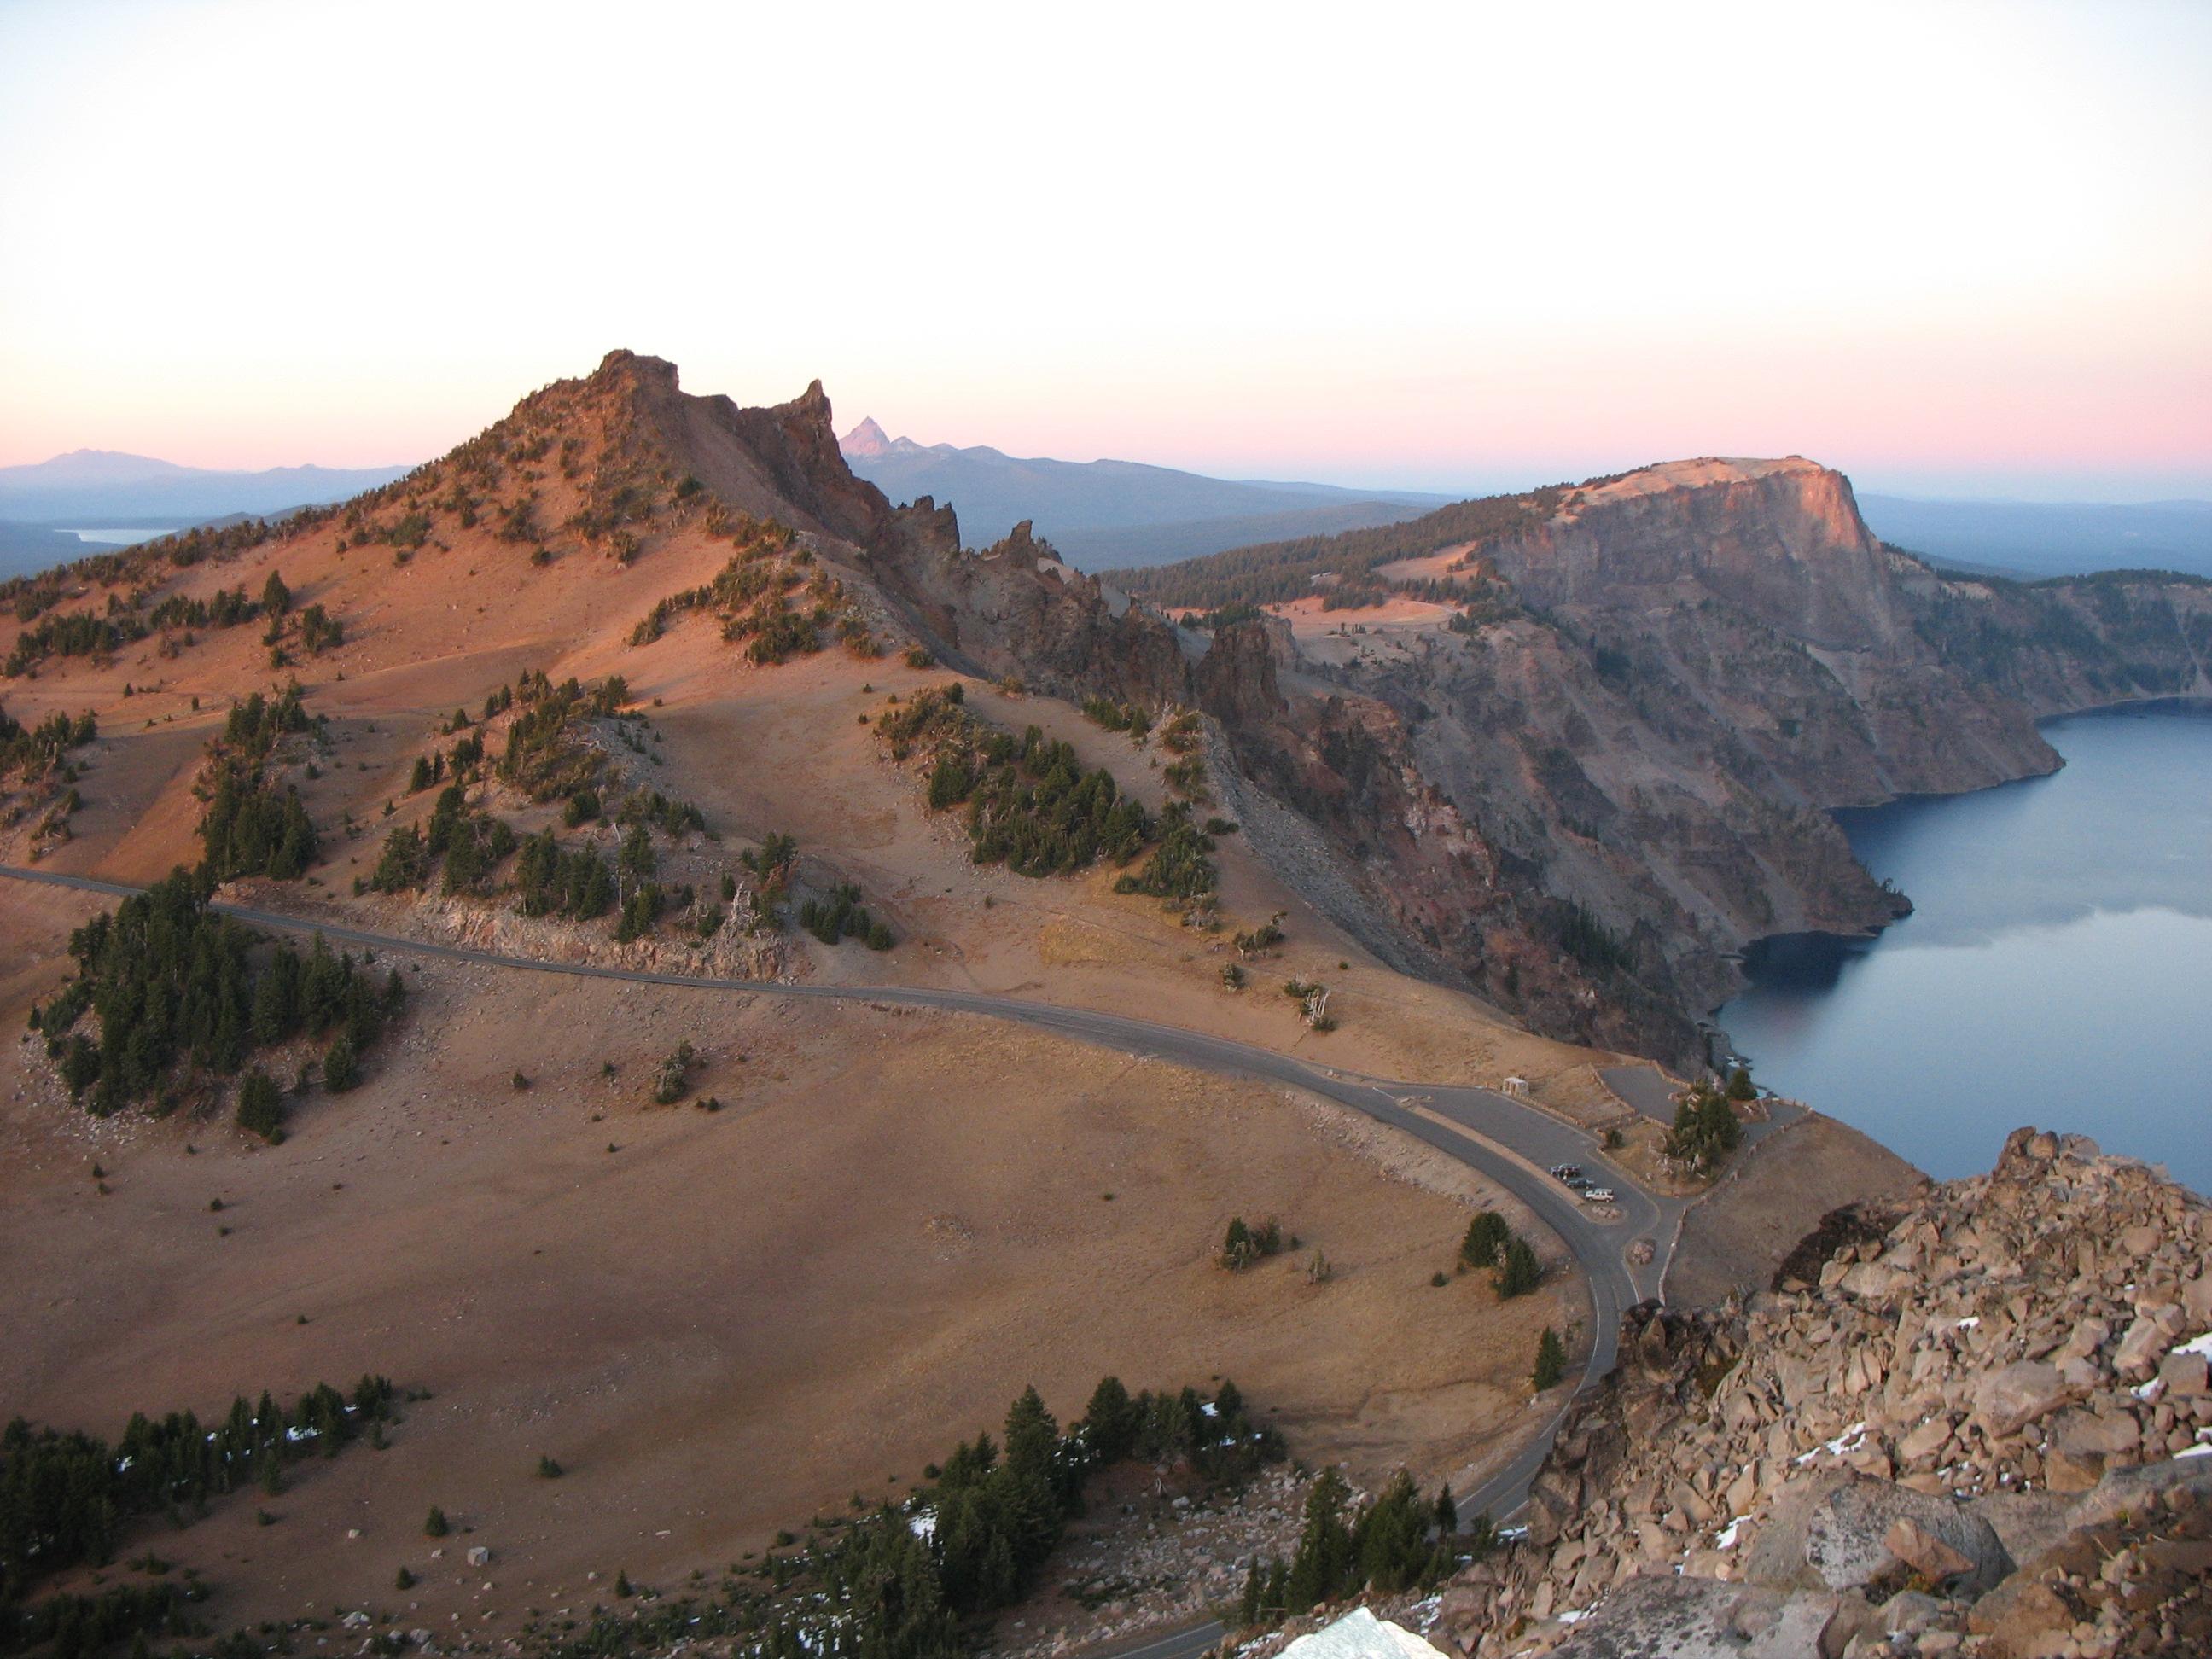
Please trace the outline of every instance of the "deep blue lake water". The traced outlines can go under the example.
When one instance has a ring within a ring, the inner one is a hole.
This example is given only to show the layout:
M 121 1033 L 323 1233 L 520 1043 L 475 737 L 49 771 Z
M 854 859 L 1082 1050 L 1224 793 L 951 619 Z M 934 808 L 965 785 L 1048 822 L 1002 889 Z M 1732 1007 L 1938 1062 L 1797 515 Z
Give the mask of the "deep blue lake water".
M 2044 733 L 2068 763 L 2058 774 L 1963 796 L 1917 799 L 1837 814 L 1863 861 L 1913 899 L 1917 911 L 1873 941 L 1797 937 L 1761 943 L 1746 962 L 1752 986 L 1719 1012 L 1719 1022 L 1762 1083 L 1861 1128 L 1940 1179 L 1986 1170 L 2009 1129 L 2025 1124 L 2090 1133 L 2107 1150 L 2160 1162 L 2199 1192 L 2212 1193 L 2212 702 L 2146 704 L 2052 720 Z

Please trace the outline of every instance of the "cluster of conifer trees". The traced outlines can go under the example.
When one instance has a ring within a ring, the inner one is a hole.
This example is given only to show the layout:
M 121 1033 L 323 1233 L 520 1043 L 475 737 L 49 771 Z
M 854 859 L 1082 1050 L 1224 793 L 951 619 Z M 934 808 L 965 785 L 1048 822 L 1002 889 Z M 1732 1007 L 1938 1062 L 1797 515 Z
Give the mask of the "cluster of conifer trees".
M 1701 1083 L 1677 1103 L 1674 1120 L 1662 1147 L 1668 1156 L 1689 1164 L 1699 1174 L 1708 1174 L 1718 1167 L 1741 1141 L 1742 1129 L 1730 1101 L 1756 1097 L 1747 1071 L 1738 1067 L 1727 1093 Z
M 506 749 L 499 763 L 500 775 L 538 801 L 554 800 L 588 787 L 595 782 L 603 759 L 598 751 L 575 740 L 571 727 L 580 721 L 617 714 L 629 697 L 625 678 L 615 674 L 588 690 L 574 677 L 556 685 L 540 670 L 526 673 L 501 707 L 520 700 L 525 709 L 509 728 Z
M 137 1583 L 118 1583 L 87 1594 L 62 1592 L 27 1606 L 15 1607 L 0 1598 L 0 1654 L 44 1649 L 46 1659 L 85 1659 L 127 1638 L 136 1638 L 133 1651 L 137 1656 L 149 1637 L 185 1638 L 205 1633 L 187 1610 L 209 1595 L 204 1581 L 195 1579 Z
M 1212 836 L 1199 825 L 1188 803 L 1172 801 L 1164 809 L 1157 827 L 1158 843 L 1139 872 L 1120 878 L 1115 884 L 1117 892 L 1146 894 L 1171 901 L 1200 900 L 1212 893 L 1218 883 L 1218 871 L 1210 856 L 1214 845 Z
M 1459 1250 L 1460 1261 L 1467 1267 L 1492 1269 L 1494 1288 L 1501 1298 L 1508 1299 L 1533 1291 L 1542 1281 L 1541 1266 L 1531 1244 L 1510 1228 L 1504 1217 L 1494 1211 L 1483 1210 L 1471 1219 Z
M 105 611 L 47 614 L 21 632 L 4 665 L 9 678 L 21 677 L 49 657 L 96 656 L 115 651 L 159 631 L 173 629 L 230 628 L 268 616 L 279 622 L 290 600 L 287 592 L 283 607 L 274 611 L 250 598 L 242 588 L 222 589 L 206 599 L 174 594 L 148 607 L 144 588 L 134 592 L 128 603 L 111 592 Z M 317 636 L 331 644 L 342 637 L 342 628 L 318 607 Z M 35 598 L 29 607 L 33 617 L 46 607 Z M 26 606 L 18 601 L 19 617 Z
M 967 714 L 960 684 L 925 690 L 881 717 L 878 728 L 896 759 L 903 760 L 919 745 L 933 756 L 927 794 L 933 811 L 965 805 L 975 863 L 1002 863 L 1018 874 L 1038 877 L 1073 872 L 1104 856 L 1126 865 L 1157 837 L 1158 844 L 1141 870 L 1118 881 L 1116 890 L 1180 900 L 1212 893 L 1218 877 L 1210 857 L 1213 843 L 1182 802 L 1170 804 L 1156 823 L 1135 797 L 1123 793 L 1106 769 L 1082 772 L 1072 745 L 1030 726 L 1020 738 L 987 727 Z M 1163 731 L 1178 754 L 1195 741 L 1195 721 L 1179 717 Z M 1101 702 L 1091 718 L 1126 730 L 1128 710 Z
M 318 1386 L 286 1409 L 264 1391 L 257 1404 L 240 1396 L 220 1422 L 204 1424 L 187 1410 L 155 1419 L 137 1413 L 113 1447 L 94 1436 L 33 1429 L 19 1417 L 0 1432 L 0 1608 L 11 1608 L 36 1579 L 79 1564 L 106 1562 L 124 1523 L 135 1516 L 167 1512 L 179 1517 L 213 1498 L 257 1484 L 270 1492 L 281 1489 L 283 1468 L 307 1456 L 335 1456 L 346 1443 L 390 1418 L 395 1393 L 385 1377 L 363 1376 L 349 1397 L 326 1384 Z
M 0 602 L 24 623 L 30 623 L 89 585 L 116 587 L 126 582 L 136 582 L 129 608 L 134 611 L 143 606 L 160 574 L 159 566 L 186 568 L 216 555 L 249 550 L 280 532 L 289 533 L 328 520 L 337 509 L 307 507 L 273 524 L 257 518 L 225 526 L 197 527 L 112 552 L 90 555 L 72 563 L 0 581 Z M 121 608 L 121 602 L 110 596 L 110 612 Z
M 691 907 L 697 896 L 689 886 L 669 890 L 652 879 L 658 864 L 650 831 L 657 828 L 672 836 L 706 827 L 698 807 L 650 789 L 633 791 L 613 814 L 623 830 L 617 868 L 592 848 L 562 848 L 551 829 L 519 840 L 507 822 L 467 803 L 466 787 L 483 753 L 480 734 L 454 745 L 452 776 L 422 829 L 405 824 L 388 832 L 373 872 L 356 886 L 390 893 L 423 888 L 442 859 L 442 890 L 448 895 L 489 891 L 498 866 L 514 854 L 513 882 L 522 914 L 591 921 L 620 904 L 616 938 L 624 942 L 652 932 L 667 909 Z M 538 708 L 574 711 L 574 683 L 550 689 L 525 678 L 526 699 Z M 564 817 L 574 825 L 600 816 L 598 792 L 585 785 L 569 793 Z M 416 762 L 416 781 L 422 786 L 447 775 L 443 751 Z M 568 714 L 525 739 L 526 753 L 565 727 Z M 860 934 L 866 936 L 870 924 L 862 912 Z M 526 773 L 537 763 L 520 761 Z
M 1152 723 L 1151 714 L 1138 705 L 1117 703 L 1108 698 L 1093 696 L 1084 700 L 1082 709 L 1086 717 L 1107 730 L 1126 732 L 1140 743 L 1149 732 Z
M 0 709 L 0 775 L 18 774 L 28 781 L 61 765 L 70 750 L 92 741 L 97 734 L 96 719 L 88 709 L 73 719 L 58 711 L 32 728 L 23 726 Z
M 219 763 L 212 797 L 199 830 L 207 863 L 220 881 L 248 875 L 265 875 L 278 880 L 297 880 L 313 862 L 319 848 L 315 830 L 295 788 L 287 787 L 280 795 L 258 769 Z
M 872 950 L 887 951 L 896 943 L 890 928 L 879 919 L 872 918 L 860 901 L 860 888 L 849 883 L 839 883 L 826 900 L 806 899 L 799 907 L 799 922 L 823 944 L 835 945 L 846 938 L 858 939 Z
M 605 914 L 615 903 L 616 884 L 605 857 L 591 848 L 562 848 L 550 827 L 522 842 L 514 869 L 520 911 L 527 916 L 550 915 L 587 921 Z
M 380 982 L 348 953 L 334 955 L 319 934 L 307 952 L 278 944 L 257 973 L 251 957 L 251 931 L 208 908 L 214 876 L 204 866 L 198 872 L 182 870 L 72 933 L 70 947 L 80 971 L 33 1018 L 75 1096 L 92 1090 L 90 1109 L 103 1116 L 161 1090 L 179 1060 L 194 1073 L 234 1075 L 252 1053 L 303 1033 L 318 1037 L 335 1032 L 324 1059 L 324 1085 L 335 1093 L 358 1080 L 360 1057 L 404 1003 L 404 988 L 395 970 Z M 97 1014 L 102 1038 L 96 1043 L 76 1028 L 88 1010 Z
M 264 775 L 263 765 L 283 737 L 313 730 L 295 680 L 273 700 L 257 691 L 229 709 L 222 736 L 210 745 L 214 773 L 211 797 L 199 830 L 206 860 L 218 882 L 245 875 L 266 875 L 276 879 L 298 879 L 315 860 L 318 844 L 314 828 L 295 789 L 287 787 L 280 794 Z
M 1242 1598 L 1239 1618 L 1247 1628 L 1310 1611 L 1317 1605 L 1369 1589 L 1383 1595 L 1431 1586 L 1455 1568 L 1462 1553 L 1486 1554 L 1494 1540 L 1486 1519 L 1469 1535 L 1462 1534 L 1449 1486 L 1431 1499 L 1422 1498 L 1410 1476 L 1401 1470 L 1375 1499 L 1351 1513 L 1349 1489 L 1336 1469 L 1324 1468 L 1309 1491 L 1300 1536 L 1291 1557 L 1253 1561 Z
M 1095 1390 L 1085 1417 L 1064 1435 L 1033 1388 L 1008 1410 L 1001 1443 L 985 1435 L 961 1445 L 905 1507 L 882 1506 L 792 1557 L 771 1556 L 762 1571 L 772 1586 L 745 1607 L 757 1629 L 757 1650 L 769 1659 L 945 1659 L 969 1651 L 980 1623 L 1029 1593 L 1080 1502 L 1090 1474 L 1131 1456 L 1191 1463 L 1210 1477 L 1231 1478 L 1284 1455 L 1279 1435 L 1251 1421 L 1232 1382 L 1210 1400 L 1194 1390 L 1133 1395 L 1110 1376 Z

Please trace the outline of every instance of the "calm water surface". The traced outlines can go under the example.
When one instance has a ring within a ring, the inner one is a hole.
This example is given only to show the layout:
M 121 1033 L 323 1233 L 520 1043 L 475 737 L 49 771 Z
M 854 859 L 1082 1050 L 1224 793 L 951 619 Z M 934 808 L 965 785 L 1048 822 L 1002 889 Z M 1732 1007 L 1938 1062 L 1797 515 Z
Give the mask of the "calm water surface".
M 2068 763 L 2059 774 L 1961 797 L 1921 798 L 1838 815 L 1863 861 L 1912 897 L 1917 912 L 1871 942 L 1801 937 L 1765 942 L 1751 954 L 1751 988 L 1720 1012 L 1720 1023 L 1764 1083 L 1856 1126 L 1940 1178 L 1985 1170 L 2009 1129 L 2027 1123 L 2090 1133 L 2107 1150 L 2159 1161 L 2200 1192 L 2212 1193 L 2212 702 L 2144 705 L 2053 720 L 2044 732 Z

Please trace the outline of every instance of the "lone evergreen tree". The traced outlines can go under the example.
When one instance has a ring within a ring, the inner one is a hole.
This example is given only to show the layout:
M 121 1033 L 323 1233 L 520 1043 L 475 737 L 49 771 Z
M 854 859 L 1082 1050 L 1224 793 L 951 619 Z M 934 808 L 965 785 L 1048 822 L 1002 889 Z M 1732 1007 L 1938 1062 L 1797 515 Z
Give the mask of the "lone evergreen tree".
M 1556 1329 L 1547 1327 L 1540 1339 L 1532 1377 L 1533 1387 L 1540 1393 L 1557 1385 L 1565 1376 L 1566 1356 L 1563 1343 Z
M 1516 1234 L 1510 1236 L 1503 1250 L 1493 1279 L 1498 1294 L 1503 1298 L 1511 1298 L 1534 1291 L 1540 1282 L 1541 1273 L 1534 1251 L 1526 1240 Z

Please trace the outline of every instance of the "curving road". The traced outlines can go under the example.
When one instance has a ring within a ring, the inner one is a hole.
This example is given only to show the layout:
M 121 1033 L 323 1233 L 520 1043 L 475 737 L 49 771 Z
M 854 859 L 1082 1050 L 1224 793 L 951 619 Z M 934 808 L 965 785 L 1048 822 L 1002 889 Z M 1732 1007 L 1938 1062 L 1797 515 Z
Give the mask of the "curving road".
M 1627 1306 L 1662 1296 L 1668 1249 L 1683 1203 L 1653 1197 L 1609 1162 L 1582 1132 L 1530 1105 L 1484 1088 L 1378 1080 L 1227 1038 L 1112 1013 L 981 993 L 903 986 L 853 987 L 692 976 L 586 963 L 541 960 L 395 936 L 219 902 L 211 908 L 250 925 L 276 931 L 322 934 L 331 941 L 381 951 L 526 971 L 772 996 L 911 1006 L 1006 1019 L 1145 1058 L 1278 1083 L 1334 1100 L 1439 1149 L 1511 1193 L 1566 1243 L 1585 1273 L 1592 1304 L 1589 1354 L 1577 1394 L 1592 1388 L 1613 1366 L 1620 1316 Z M 1506 1521 L 1521 1508 L 1566 1407 L 1563 1407 L 1513 1461 L 1461 1498 L 1461 1515 Z M 1611 1214 L 1595 1213 L 1546 1173 L 1549 1165 L 1571 1161 L 1610 1183 L 1620 1200 Z M 117 896 L 131 896 L 143 888 L 93 878 L 0 865 L 0 878 Z M 1117 1659 L 1184 1659 L 1207 1648 L 1222 1632 L 1211 1626 L 1124 1651 Z M 1638 1267 L 1626 1260 L 1631 1243 L 1648 1237 L 1658 1247 L 1654 1261 Z

